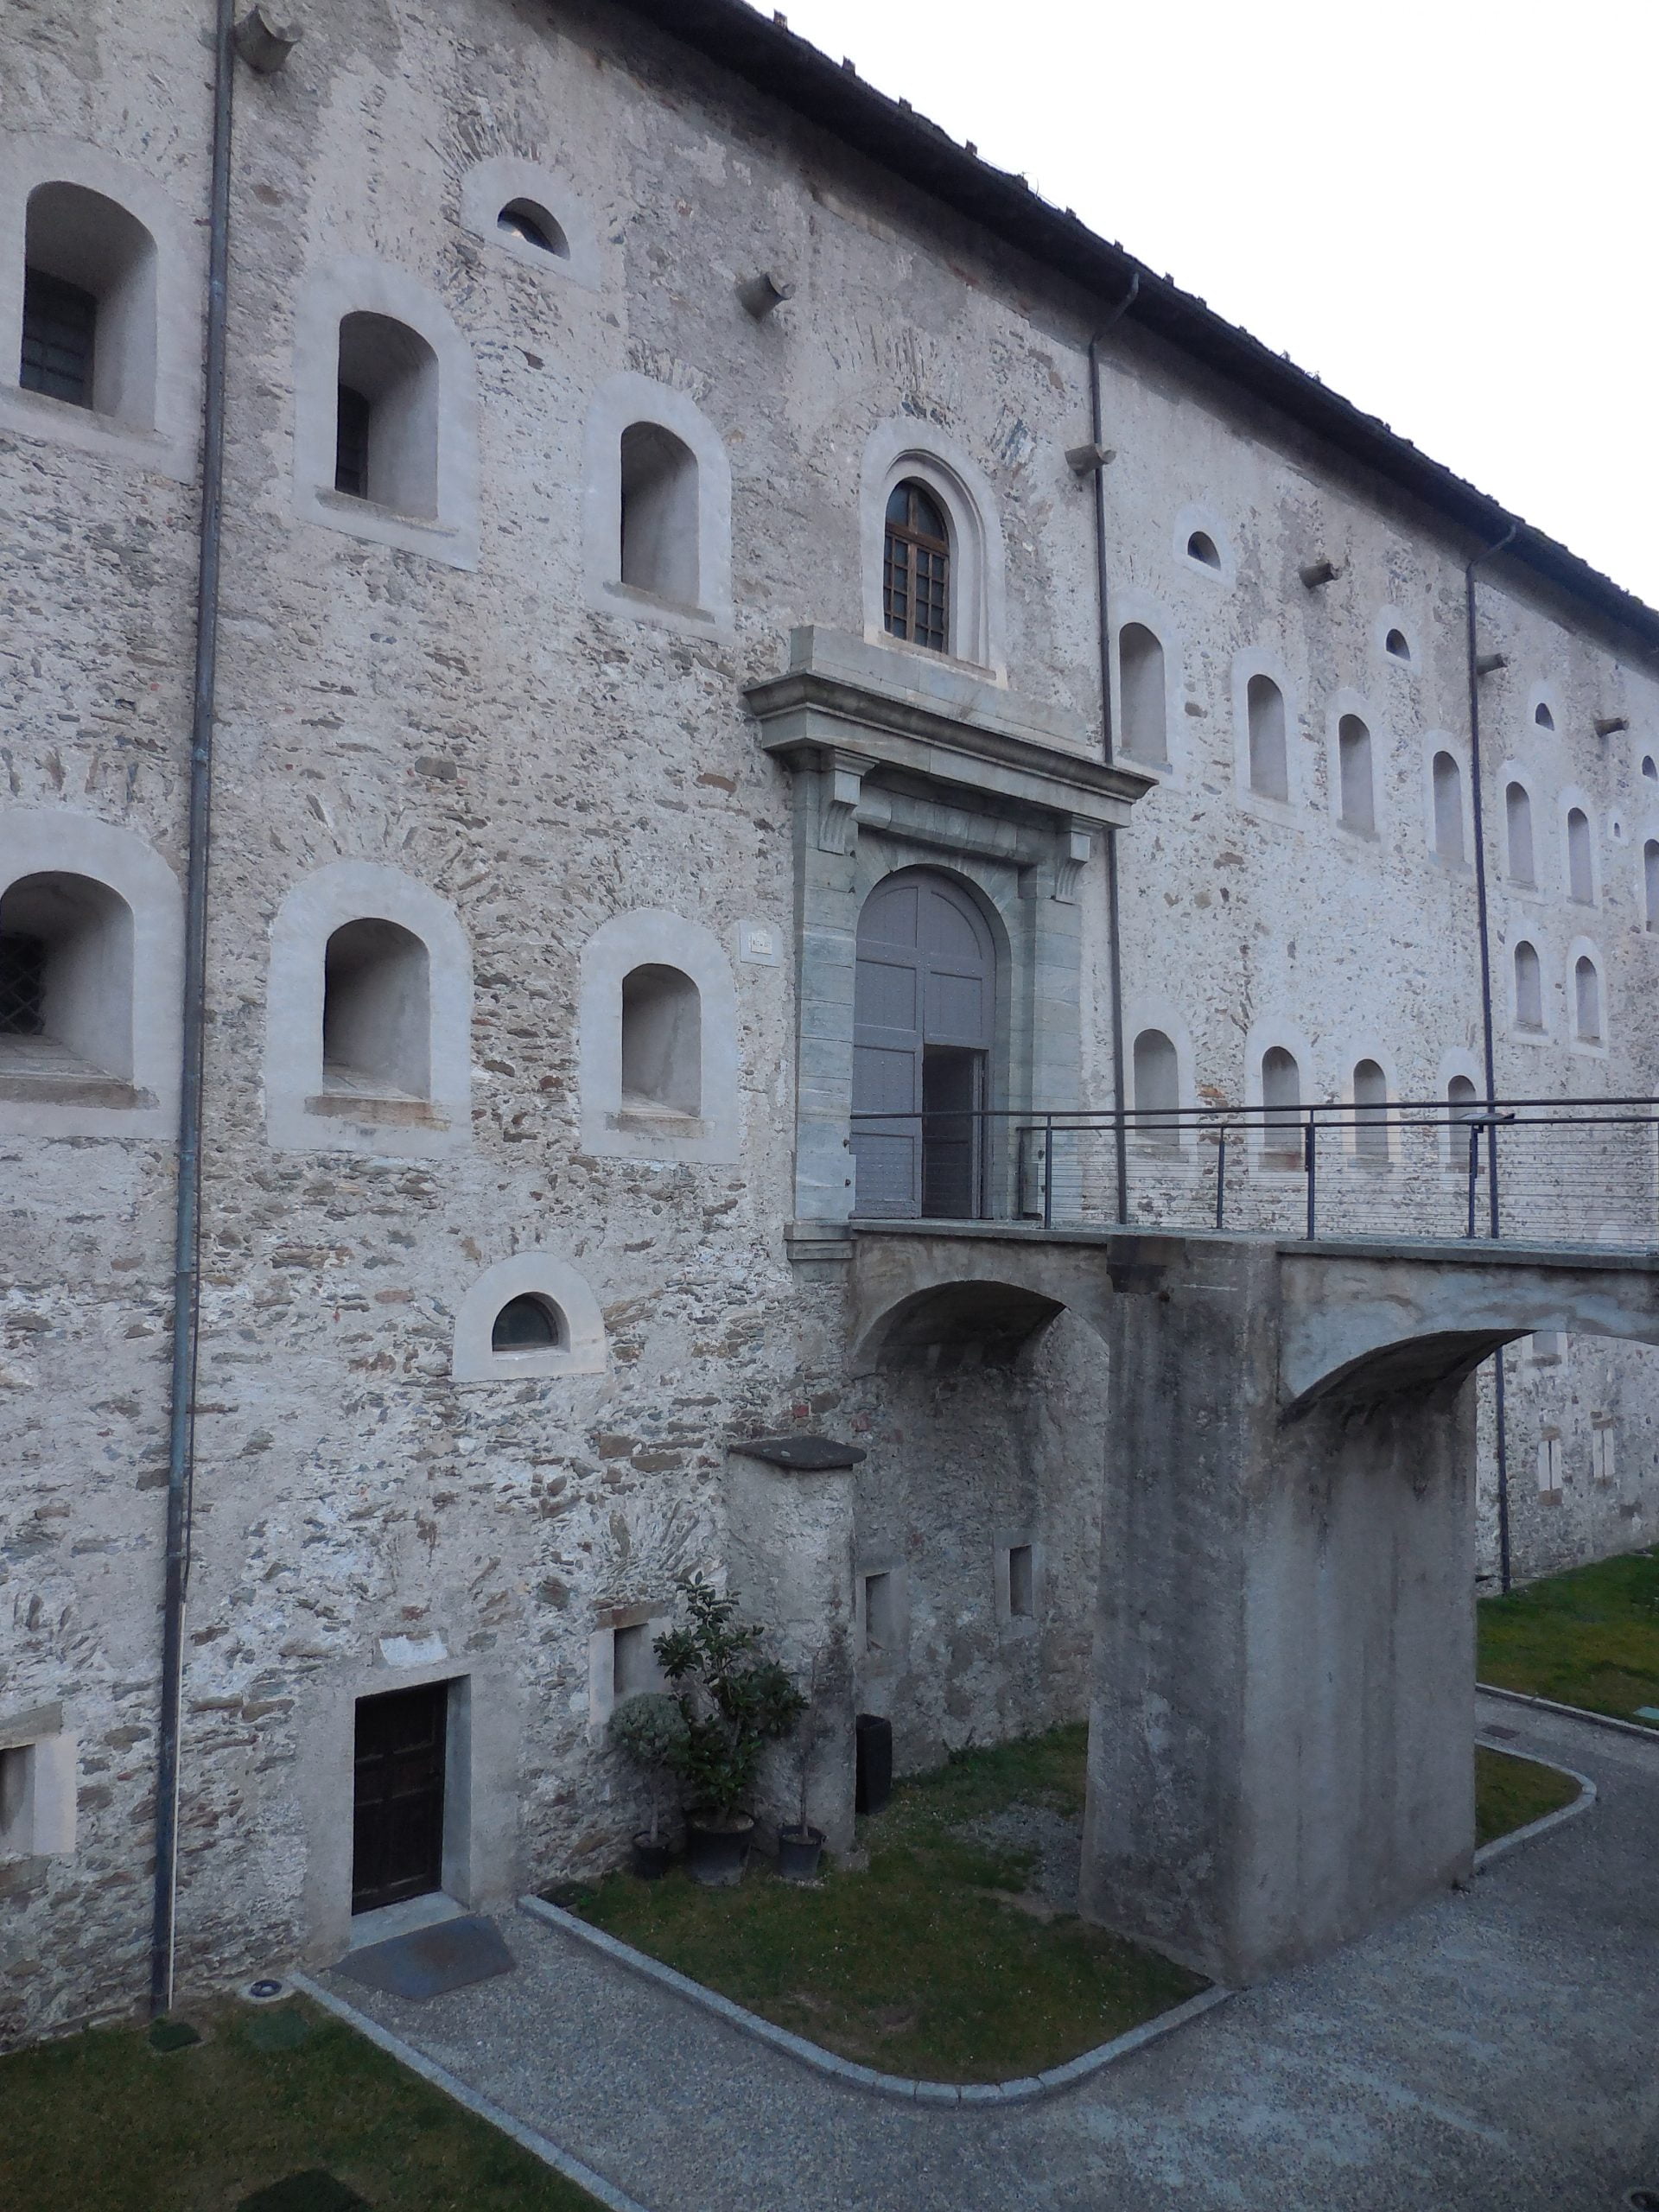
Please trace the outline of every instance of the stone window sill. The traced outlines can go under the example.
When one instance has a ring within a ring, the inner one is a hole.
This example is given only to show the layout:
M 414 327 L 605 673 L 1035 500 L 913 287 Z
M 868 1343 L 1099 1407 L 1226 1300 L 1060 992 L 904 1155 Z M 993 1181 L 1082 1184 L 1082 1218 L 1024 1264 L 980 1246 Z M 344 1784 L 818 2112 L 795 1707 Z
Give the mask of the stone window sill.
M 321 1117 L 347 1120 L 366 1125 L 418 1126 L 442 1129 L 449 1127 L 448 1118 L 427 1101 L 394 1095 L 369 1095 L 341 1090 L 326 1091 L 304 1099 L 304 1112 Z
M 620 601 L 626 607 L 645 614 L 658 613 L 713 626 L 717 620 L 711 611 L 693 603 L 681 601 L 642 588 L 612 580 L 605 585 L 606 594 Z
M 669 1108 L 624 1103 L 609 1119 L 609 1125 L 619 1130 L 642 1132 L 670 1139 L 701 1139 L 711 1134 L 711 1125 L 706 1119 Z
M 317 486 L 313 496 L 327 515 L 372 524 L 390 525 L 429 535 L 435 540 L 452 541 L 458 537 L 457 531 L 434 517 L 415 514 L 372 499 L 339 492 L 332 486 Z

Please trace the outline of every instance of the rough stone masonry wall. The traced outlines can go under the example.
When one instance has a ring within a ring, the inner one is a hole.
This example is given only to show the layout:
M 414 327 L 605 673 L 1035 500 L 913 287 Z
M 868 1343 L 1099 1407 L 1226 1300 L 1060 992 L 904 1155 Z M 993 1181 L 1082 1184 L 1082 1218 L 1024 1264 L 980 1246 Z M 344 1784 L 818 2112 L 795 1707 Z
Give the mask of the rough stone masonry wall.
M 634 1821 L 636 1790 L 589 1729 L 589 1646 L 613 1610 L 661 1603 L 680 1565 L 722 1560 L 722 1449 L 731 1436 L 810 1422 L 867 1438 L 860 1543 L 903 1552 L 916 1643 L 891 1685 L 903 1758 L 1080 1709 L 1103 1407 L 1099 1366 L 1068 1325 L 1027 1376 L 849 1384 L 838 1294 L 791 1279 L 779 1226 L 787 1216 L 793 1112 L 793 970 L 736 958 L 739 924 L 756 921 L 788 945 L 793 906 L 785 777 L 757 750 L 739 692 L 786 661 L 788 630 L 806 620 L 859 632 L 858 469 L 867 438 L 900 416 L 968 451 L 997 500 L 1007 561 L 1008 681 L 1016 690 L 1096 721 L 1089 495 L 1064 450 L 1087 422 L 1084 346 L 1096 305 L 1077 300 L 599 9 L 549 12 L 487 1 L 314 11 L 289 69 L 240 85 L 232 251 L 231 425 L 209 1037 L 207 1276 L 190 1595 L 181 1971 L 187 1984 L 338 1945 L 353 1696 L 413 1678 L 385 1664 L 385 1640 L 440 1638 L 426 1671 L 473 1678 L 474 1895 L 604 1863 Z M 1421 728 L 1459 728 L 1455 550 L 1125 335 L 1109 375 L 1117 608 L 1165 635 L 1178 740 L 1171 775 L 1125 840 L 1125 967 L 1133 1009 L 1177 1026 L 1196 1080 L 1241 1086 L 1249 1053 L 1277 1023 L 1306 1037 L 1311 1084 L 1334 1085 L 1359 1040 L 1372 1038 L 1405 1092 L 1473 1046 L 1472 894 L 1423 855 Z M 0 1703 L 7 1712 L 60 1700 L 83 1746 L 74 1856 L 0 1866 L 9 2037 L 131 2005 L 143 1986 L 152 1805 L 172 1166 L 163 1143 L 5 1139 L 7 1440 Z M 154 474 L 90 459 L 46 435 L 0 435 L 8 632 L 0 642 L 0 743 L 12 804 L 77 810 L 133 829 L 181 874 L 194 561 L 192 495 Z M 267 1143 L 262 1095 L 270 931 L 283 899 L 315 871 L 344 860 L 395 868 L 451 903 L 471 948 L 474 1093 L 465 1148 L 421 1158 Z M 369 543 L 295 516 L 295 312 L 324 266 L 369 257 L 418 283 L 471 352 L 478 387 L 480 550 L 474 567 Z M 582 946 L 620 912 L 659 907 L 709 928 L 733 962 L 738 1007 L 739 1156 L 659 1166 L 583 1151 L 575 1005 Z M 722 440 L 734 474 L 731 626 L 654 620 L 647 609 L 598 608 L 583 523 L 584 427 L 595 391 L 630 370 L 692 399 Z M 4 131 L 83 138 L 128 162 L 176 200 L 192 238 L 206 205 L 207 81 L 200 24 L 155 0 L 92 15 L 65 0 L 22 0 L 0 53 Z M 604 1311 L 604 1374 L 546 1385 L 454 1384 L 448 1338 L 458 1302 L 482 1269 L 542 1245 L 584 1274 Z M 464 179 L 505 154 L 543 163 L 584 218 L 598 257 L 592 289 L 512 257 L 458 221 Z M 1236 656 L 1262 645 L 1282 667 L 1299 720 L 1295 807 L 1264 816 L 1236 791 Z M 1622 702 L 1653 726 L 1648 679 L 1515 601 L 1503 615 L 1523 712 L 1522 666 L 1561 672 L 1558 731 Z M 1383 838 L 1360 850 L 1329 824 L 1324 716 L 1338 683 L 1359 690 L 1389 744 Z M 1646 971 L 1628 881 L 1609 869 L 1612 1039 L 1605 1062 L 1549 1059 L 1550 1081 L 1649 1088 Z M 1012 1524 L 1035 1526 L 1047 1554 L 1040 1640 L 1001 1642 L 990 1615 L 990 1553 Z M 1097 863 L 1083 878 L 1085 1095 L 1109 1094 L 1103 891 Z M 732 286 L 762 264 L 793 273 L 798 291 L 762 326 L 736 306 Z M 1200 493 L 1229 569 L 1219 579 L 1184 564 L 1182 518 Z M 1409 678 L 1376 661 L 1378 609 L 1404 608 L 1419 656 Z M 1624 807 L 1628 740 L 1573 774 Z M 1348 563 L 1329 595 L 1310 595 L 1294 575 L 1315 549 Z

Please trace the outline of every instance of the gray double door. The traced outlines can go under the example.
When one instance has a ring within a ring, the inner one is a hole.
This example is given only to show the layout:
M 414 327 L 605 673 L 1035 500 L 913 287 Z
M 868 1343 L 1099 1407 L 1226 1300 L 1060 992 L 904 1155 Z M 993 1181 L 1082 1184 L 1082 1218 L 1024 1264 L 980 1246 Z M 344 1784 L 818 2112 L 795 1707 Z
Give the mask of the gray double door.
M 995 960 L 992 933 L 971 897 L 950 877 L 919 868 L 890 876 L 869 895 L 860 917 L 856 944 L 852 1143 L 855 1172 L 855 1214 L 866 1218 L 973 1218 L 983 1212 L 986 1124 L 973 1116 L 988 1103 L 988 1067 L 995 1021 Z M 861 1114 L 893 1118 L 860 1121 Z

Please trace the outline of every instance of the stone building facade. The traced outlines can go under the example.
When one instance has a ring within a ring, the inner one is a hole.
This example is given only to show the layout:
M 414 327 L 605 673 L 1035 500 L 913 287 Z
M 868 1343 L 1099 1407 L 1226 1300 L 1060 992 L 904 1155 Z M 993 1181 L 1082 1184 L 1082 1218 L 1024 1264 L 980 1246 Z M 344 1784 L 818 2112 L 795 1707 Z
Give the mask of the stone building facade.
M 202 1290 L 186 1617 L 176 1968 L 182 1983 L 339 1954 L 352 1936 L 354 1750 L 364 1700 L 442 1685 L 444 1888 L 484 1906 L 615 1857 L 639 1808 L 603 1721 L 648 1661 L 682 1568 L 732 1573 L 803 1668 L 835 1627 L 854 1652 L 856 1704 L 892 1716 L 900 1764 L 1083 1710 L 1109 1406 L 1097 1340 L 1067 1317 L 1017 1369 L 849 1372 L 843 1325 L 857 1198 L 919 1212 L 934 1173 L 910 1124 L 854 1125 L 883 1068 L 1007 1116 L 1113 1104 L 1120 1052 L 1140 1107 L 1483 1093 L 1464 565 L 1486 539 L 1478 498 L 738 3 L 695 10 L 512 0 L 312 10 L 285 66 L 238 67 L 207 994 Z M 0 43 L 0 2037 L 132 2007 L 150 1939 L 214 65 L 211 10 L 15 0 Z M 1646 1096 L 1659 916 L 1659 620 L 1531 532 L 1483 570 L 1481 679 L 1499 1096 Z M 1522 1569 L 1659 1533 L 1647 1357 L 1589 1342 L 1514 1350 L 1507 1410 L 1515 1558 Z M 855 1444 L 861 1464 L 784 1491 L 733 1446 L 803 1428 Z M 1135 1206 L 1155 1211 L 1192 1160 L 1136 1140 Z M 863 970 L 938 995 L 938 1025 L 881 1011 Z M 1006 1147 L 972 1169 L 985 1202 L 1019 1211 Z M 1110 687 L 1102 688 L 1096 523 L 1104 520 Z M 774 1572 L 814 1546 L 824 1573 L 804 1599 Z

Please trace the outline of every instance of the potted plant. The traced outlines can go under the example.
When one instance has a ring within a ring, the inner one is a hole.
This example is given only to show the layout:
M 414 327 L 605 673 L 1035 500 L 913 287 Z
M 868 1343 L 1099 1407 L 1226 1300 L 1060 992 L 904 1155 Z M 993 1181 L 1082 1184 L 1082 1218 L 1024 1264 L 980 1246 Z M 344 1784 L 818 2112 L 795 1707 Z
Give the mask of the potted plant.
M 612 1712 L 608 1731 L 612 1741 L 652 1776 L 649 1829 L 634 1834 L 632 1840 L 633 1872 L 644 1879 L 659 1879 L 667 1871 L 671 1848 L 660 1827 L 660 1789 L 656 1777 L 663 1768 L 673 1766 L 686 1741 L 687 1726 L 678 1700 L 663 1692 L 644 1692 L 627 1698 Z
M 779 1872 L 785 1879 L 805 1883 L 817 1880 L 825 1837 L 823 1832 L 808 1823 L 809 1789 L 816 1753 L 821 1743 L 834 1732 L 836 1719 L 832 1700 L 824 1692 L 838 1693 L 845 1685 L 845 1630 L 837 1624 L 828 1643 L 815 1651 L 810 1668 L 805 1709 L 800 1726 L 799 1815 L 797 1825 L 779 1830 Z
M 654 1648 L 664 1674 L 674 1685 L 685 1729 L 684 1740 L 667 1754 L 667 1763 L 689 1786 L 688 1861 L 692 1875 L 706 1884 L 730 1884 L 741 1879 L 754 1821 L 743 1802 L 752 1793 L 763 1745 L 790 1732 L 807 1703 L 780 1664 L 760 1656 L 757 1648 L 766 1632 L 759 1626 L 737 1624 L 737 1601 L 719 1592 L 699 1573 L 683 1573 L 677 1579 L 691 1620 L 658 1637 Z

